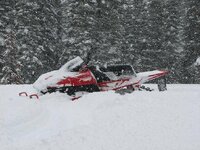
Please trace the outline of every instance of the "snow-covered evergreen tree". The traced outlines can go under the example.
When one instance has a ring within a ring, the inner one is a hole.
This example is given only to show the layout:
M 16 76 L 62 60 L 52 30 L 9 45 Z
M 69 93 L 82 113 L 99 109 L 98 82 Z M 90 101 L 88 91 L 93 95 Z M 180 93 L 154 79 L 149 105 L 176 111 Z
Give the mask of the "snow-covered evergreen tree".
M 120 20 L 119 7 L 121 6 L 119 1 L 115 0 L 111 1 L 100 0 L 96 1 L 90 0 L 82 1 L 78 1 L 72 0 L 66 2 L 66 8 L 65 12 L 66 18 L 66 23 L 65 27 L 67 35 L 65 36 L 66 48 L 62 56 L 67 57 L 62 60 L 79 55 L 85 57 L 90 52 L 93 62 L 98 63 L 105 62 L 105 61 L 109 63 L 110 60 L 112 60 L 111 62 L 120 60 L 120 42 L 122 37 L 120 33 L 121 33 L 122 28 Z
M 148 12 L 147 7 L 148 3 L 146 2 L 141 1 L 137 0 L 131 1 L 127 0 L 123 5 L 124 9 L 123 18 L 123 23 L 125 30 L 122 50 L 124 55 L 122 59 L 124 59 L 124 62 L 127 63 L 134 65 L 136 69 L 136 70 L 141 71 L 145 69 L 142 61 L 145 59 L 144 53 L 148 48 L 149 36 L 148 31 L 149 33 L 148 22 Z
M 10 29 L 7 29 L 7 35 L 5 41 L 5 42 L 6 49 L 3 54 L 4 60 L 4 65 L 2 69 L 3 76 L 0 82 L 3 84 L 18 84 L 23 83 L 23 81 L 21 75 L 21 65 L 19 61 L 17 61 L 17 53 L 18 51 L 16 45 L 16 35 L 14 31 Z
M 200 71 L 193 71 L 197 69 L 194 67 L 192 67 L 194 69 L 192 72 L 191 67 L 197 59 L 200 55 L 200 27 L 199 29 L 200 23 L 200 11 L 199 9 L 200 5 L 200 1 L 196 0 L 190 0 L 192 1 L 187 1 L 185 2 L 186 10 L 185 22 L 184 31 L 184 42 L 185 44 L 184 49 L 181 66 L 181 76 L 180 78 L 181 82 L 186 83 L 195 83 L 195 79 L 194 79 L 196 75 L 195 74 Z
M 151 70 L 157 68 L 168 68 L 171 72 L 169 79 L 171 83 L 199 83 L 198 75 L 200 71 L 195 62 L 200 55 L 200 40 L 199 19 L 200 13 L 199 8 L 200 4 L 198 0 L 193 0 L 189 1 L 185 0 L 176 1 L 170 0 L 161 1 L 155 0 L 97 0 L 82 0 L 78 1 L 74 0 L 45 0 L 41 1 L 35 0 L 12 0 L 6 1 L 4 0 L 0 2 L 0 79 L 5 79 L 6 74 L 11 71 L 16 73 L 16 68 L 26 83 L 31 83 L 41 74 L 51 70 L 57 69 L 68 60 L 77 56 L 85 57 L 90 54 L 91 63 L 96 64 L 106 64 L 127 63 L 132 65 L 139 71 Z M 11 41 L 10 45 L 8 41 Z
M 170 70 L 170 75 L 168 78 L 169 81 L 167 82 L 175 83 L 178 76 L 176 76 L 179 69 L 179 65 L 176 64 L 179 63 L 179 59 L 181 58 L 181 54 L 183 51 L 183 45 L 182 38 L 183 26 L 182 24 L 183 20 L 182 20 L 184 16 L 182 16 L 182 3 L 179 1 L 173 1 L 169 0 L 171 1 L 166 1 L 164 4 L 164 8 L 163 12 L 164 18 L 163 31 L 164 35 L 163 36 L 162 51 L 165 53 L 159 57 L 164 60 L 163 67 L 169 70 Z
M 5 62 L 3 55 L 3 54 L 5 50 L 5 43 L 6 31 L 6 27 L 9 21 L 8 13 L 10 10 L 11 9 L 9 5 L 9 2 L 1 1 L 0 2 L 0 79 L 1 79 L 3 75 L 2 70 L 3 67 Z
M 33 82 L 40 74 L 58 68 L 59 58 L 59 54 L 61 53 L 62 45 L 62 33 L 61 28 L 62 22 L 61 24 L 62 15 L 60 12 L 60 8 L 61 2 L 56 0 L 52 1 L 43 0 L 45 1 L 29 0 L 20 1 L 16 4 L 18 9 L 17 15 L 18 21 L 18 31 L 17 35 L 18 45 L 21 55 L 19 59 L 23 65 L 23 69 L 24 77 L 27 83 Z
M 16 9 L 15 5 L 16 1 L 14 0 L 10 0 L 12 1 L 9 1 L 2 3 L 1 8 L 1 10 L 3 13 L 1 20 L 1 36 L 4 37 L 0 39 L 2 39 L 1 62 L 1 71 L 2 73 L 0 83 L 3 84 L 23 83 L 21 75 L 21 65 L 19 61 L 17 60 L 18 54 L 18 50 L 16 36 L 17 29 L 16 27 L 17 23 L 16 16 Z
M 164 52 L 162 48 L 163 41 L 164 35 L 163 29 L 164 23 L 163 8 L 163 4 L 161 1 L 153 0 L 152 1 L 148 3 L 148 20 L 149 25 L 148 26 L 148 39 L 149 39 L 147 44 L 148 46 L 147 50 L 141 52 L 144 57 L 142 64 L 147 67 L 144 69 L 151 69 L 160 68 L 164 67 L 164 60 L 160 57 L 164 56 Z

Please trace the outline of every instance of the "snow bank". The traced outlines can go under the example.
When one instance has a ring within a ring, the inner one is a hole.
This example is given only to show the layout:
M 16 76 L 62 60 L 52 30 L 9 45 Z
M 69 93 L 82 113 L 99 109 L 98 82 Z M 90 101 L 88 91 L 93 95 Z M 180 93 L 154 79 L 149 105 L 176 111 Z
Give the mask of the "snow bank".
M 200 146 L 200 92 L 200 85 L 172 85 L 168 86 L 168 91 L 164 92 L 151 92 L 137 91 L 133 93 L 122 96 L 112 92 L 92 93 L 84 96 L 80 99 L 76 101 L 70 101 L 67 95 L 56 93 L 49 95 L 42 96 L 39 100 L 31 100 L 24 97 L 18 97 L 18 92 L 26 90 L 30 93 L 33 89 L 29 85 L 17 86 L 0 86 L 0 141 L 1 149 L 6 150 L 20 150 L 24 149 L 33 150 L 53 150 L 57 149 L 62 150 L 129 150 L 133 149 L 142 150 L 199 150 Z

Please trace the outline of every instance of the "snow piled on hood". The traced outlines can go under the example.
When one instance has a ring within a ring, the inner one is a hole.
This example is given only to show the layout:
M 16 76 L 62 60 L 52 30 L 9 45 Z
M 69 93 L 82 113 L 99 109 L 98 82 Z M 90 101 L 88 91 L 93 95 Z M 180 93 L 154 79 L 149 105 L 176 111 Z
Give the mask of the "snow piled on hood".
M 48 86 L 51 87 L 58 86 L 57 84 L 60 80 L 70 76 L 74 76 L 78 73 L 74 72 L 71 72 L 73 69 L 74 68 L 82 64 L 83 62 L 83 61 L 79 56 L 71 60 L 65 64 L 58 70 L 56 70 L 43 74 L 34 82 L 33 86 L 37 91 L 37 93 L 40 93 L 40 91 L 45 91 Z

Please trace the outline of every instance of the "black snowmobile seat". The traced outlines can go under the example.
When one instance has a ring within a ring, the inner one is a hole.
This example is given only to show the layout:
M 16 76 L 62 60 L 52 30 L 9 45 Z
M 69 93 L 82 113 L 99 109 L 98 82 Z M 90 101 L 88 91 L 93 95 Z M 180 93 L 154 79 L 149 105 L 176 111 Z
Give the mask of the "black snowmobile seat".
M 98 83 L 101 82 L 106 81 L 110 81 L 110 78 L 104 73 L 100 70 L 96 68 L 98 67 L 95 66 L 88 66 L 90 67 L 86 67 L 91 70 L 91 71 L 95 77 Z
M 135 73 L 131 65 L 112 65 L 110 66 L 104 67 L 100 67 L 100 70 L 104 72 L 112 72 L 118 76 L 125 75 L 135 75 Z

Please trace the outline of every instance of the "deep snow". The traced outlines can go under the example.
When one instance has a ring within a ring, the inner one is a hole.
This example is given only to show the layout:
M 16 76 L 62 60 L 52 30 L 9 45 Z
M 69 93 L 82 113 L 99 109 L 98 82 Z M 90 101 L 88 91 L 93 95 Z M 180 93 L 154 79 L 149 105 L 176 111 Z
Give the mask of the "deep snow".
M 12 86 L 0 86 L 0 149 L 5 150 L 83 150 L 200 150 L 200 85 L 168 85 L 168 91 L 162 92 L 155 91 L 153 92 L 137 91 L 131 94 L 121 95 L 112 92 L 92 93 L 84 96 L 78 100 L 74 101 L 70 101 L 67 95 L 57 93 L 43 96 L 38 100 L 31 100 L 25 97 L 18 97 L 18 92 L 27 90 L 31 93 L 33 90 L 30 85 Z

